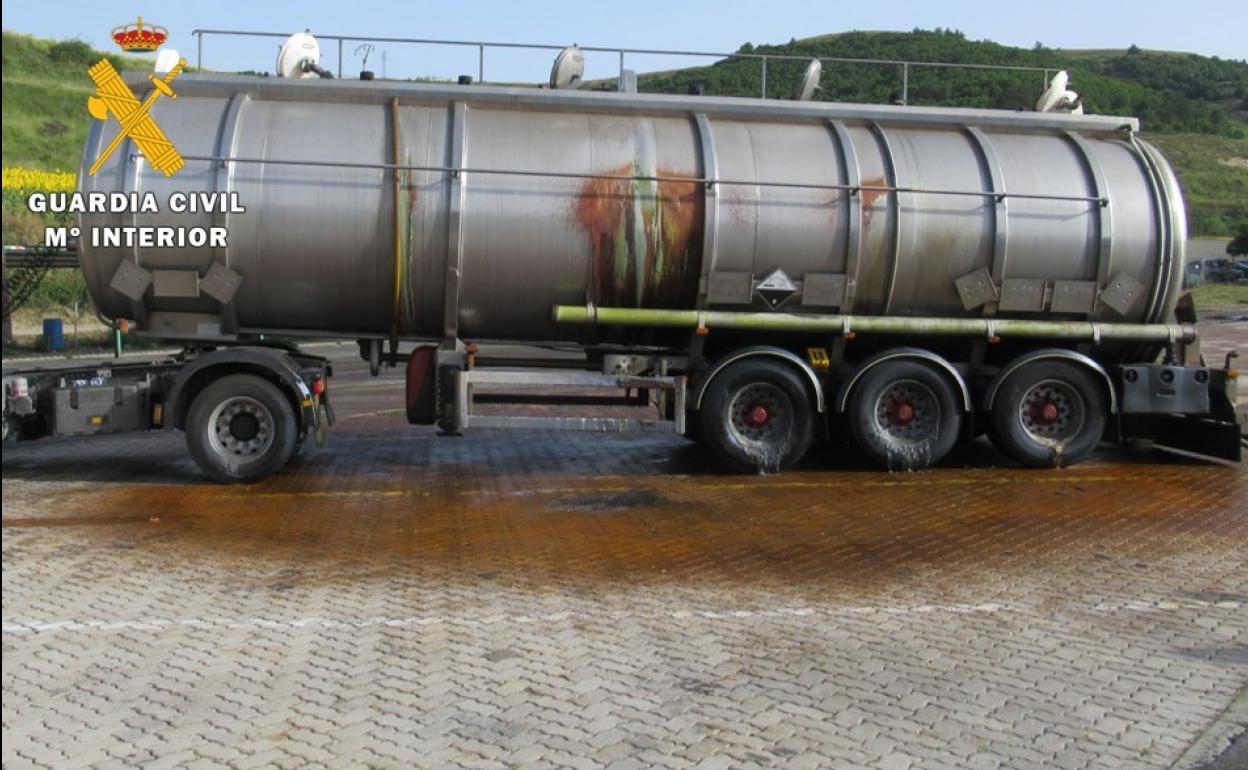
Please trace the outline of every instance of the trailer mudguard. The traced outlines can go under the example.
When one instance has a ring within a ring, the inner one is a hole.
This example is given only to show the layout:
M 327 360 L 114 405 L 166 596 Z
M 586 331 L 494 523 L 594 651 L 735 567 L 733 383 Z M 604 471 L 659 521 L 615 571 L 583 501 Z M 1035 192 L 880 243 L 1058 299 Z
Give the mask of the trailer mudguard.
M 183 429 L 191 401 L 208 384 L 223 376 L 241 373 L 252 373 L 273 381 L 291 400 L 299 420 L 299 432 L 316 428 L 319 419 L 316 401 L 313 397 L 310 383 L 294 358 L 307 359 L 313 368 L 328 369 L 326 359 L 292 350 L 270 347 L 249 345 L 227 347 L 196 355 L 178 374 L 165 399 L 163 429 Z

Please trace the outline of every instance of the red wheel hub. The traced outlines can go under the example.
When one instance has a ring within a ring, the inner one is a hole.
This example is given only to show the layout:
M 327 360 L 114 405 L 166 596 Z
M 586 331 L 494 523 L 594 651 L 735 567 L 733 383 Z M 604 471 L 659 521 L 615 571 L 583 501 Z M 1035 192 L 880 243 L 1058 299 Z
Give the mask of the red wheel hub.
M 902 402 L 897 409 L 897 418 L 900 423 L 904 424 L 908 424 L 913 421 L 915 414 L 915 408 L 908 402 Z
M 915 418 L 916 414 L 915 409 L 913 404 L 907 400 L 894 401 L 889 412 L 889 417 L 894 424 L 905 426 L 910 424 Z
M 1060 413 L 1058 406 L 1052 400 L 1044 399 L 1032 405 L 1031 413 L 1032 419 L 1036 422 L 1042 424 L 1051 424 L 1057 421 Z
M 754 427 L 760 427 L 766 424 L 770 420 L 771 415 L 767 408 L 761 404 L 757 404 L 748 409 L 746 417 L 750 425 Z

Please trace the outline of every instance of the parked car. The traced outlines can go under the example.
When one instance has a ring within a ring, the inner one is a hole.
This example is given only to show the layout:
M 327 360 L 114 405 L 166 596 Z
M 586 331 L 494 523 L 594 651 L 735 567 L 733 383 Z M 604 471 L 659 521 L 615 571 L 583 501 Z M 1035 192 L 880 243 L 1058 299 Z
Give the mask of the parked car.
M 1248 263 L 1241 260 L 1236 260 L 1226 257 L 1217 257 L 1194 260 L 1188 263 L 1184 283 L 1186 287 L 1196 286 L 1206 282 L 1219 283 L 1248 280 Z

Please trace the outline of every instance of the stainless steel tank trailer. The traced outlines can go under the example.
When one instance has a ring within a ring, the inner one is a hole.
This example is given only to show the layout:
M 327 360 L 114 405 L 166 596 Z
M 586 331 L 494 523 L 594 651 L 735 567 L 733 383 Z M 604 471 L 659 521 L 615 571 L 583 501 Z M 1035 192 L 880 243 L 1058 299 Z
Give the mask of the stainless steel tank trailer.
M 957 442 L 986 432 L 1002 452 L 1027 467 L 1078 463 L 1104 440 L 1144 439 L 1238 461 L 1242 441 L 1234 407 L 1235 372 L 1203 361 L 1190 304 L 1180 300 L 1186 238 L 1183 196 L 1171 167 L 1128 117 L 1086 115 L 1060 75 L 1033 112 L 809 102 L 820 69 L 812 62 L 797 100 L 576 91 L 584 60 L 576 48 L 560 54 L 548 89 L 323 79 L 284 49 L 284 79 L 188 73 L 178 80 L 178 100 L 157 102 L 152 113 L 185 157 L 186 169 L 170 178 L 150 170 L 129 142 L 94 175 L 80 174 L 81 192 L 236 193 L 244 213 L 81 215 L 81 226 L 217 226 L 229 229 L 228 246 L 213 248 L 80 248 L 90 294 L 105 317 L 129 319 L 146 334 L 224 350 L 259 333 L 356 338 L 373 371 L 404 363 L 408 418 L 451 434 L 490 426 L 662 431 L 684 434 L 739 470 L 780 470 L 800 461 L 815 441 L 848 439 L 882 467 L 916 469 L 939 462 Z M 205 472 L 219 480 L 254 480 L 283 466 L 295 442 L 273 442 L 236 453 L 256 425 L 282 422 L 265 399 L 238 400 L 222 382 L 281 385 L 280 374 L 225 365 L 214 380 L 198 381 L 175 395 L 148 392 L 141 411 L 164 407 L 163 428 L 181 428 Z M 585 403 L 584 388 L 623 389 L 625 401 L 654 406 L 654 420 L 601 417 L 502 417 L 478 414 L 475 405 L 490 400 L 552 401 L 551 389 L 572 389 L 566 403 Z M 574 361 L 488 361 L 474 347 L 488 340 L 570 345 L 581 353 Z M 113 126 L 95 122 L 85 145 L 84 168 L 112 138 Z M 303 404 L 302 393 L 285 386 L 290 404 Z M 411 354 L 399 354 L 399 341 L 417 341 Z M 234 435 L 230 413 L 247 415 Z

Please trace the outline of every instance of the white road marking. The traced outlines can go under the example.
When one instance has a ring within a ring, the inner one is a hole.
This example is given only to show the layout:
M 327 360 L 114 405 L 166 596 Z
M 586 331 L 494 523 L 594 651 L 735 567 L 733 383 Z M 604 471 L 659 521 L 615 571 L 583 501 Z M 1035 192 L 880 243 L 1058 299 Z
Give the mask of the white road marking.
M 527 624 L 557 622 L 575 619 L 582 620 L 660 619 L 689 620 L 730 620 L 789 617 L 827 617 L 878 614 L 899 615 L 938 613 L 944 612 L 957 614 L 1009 612 L 1017 609 L 1004 604 L 990 602 L 974 604 L 891 606 L 803 607 L 756 610 L 679 610 L 659 613 L 609 612 L 596 613 L 571 611 L 539 615 L 489 615 L 478 617 L 454 616 L 419 616 L 399 618 L 374 617 L 355 620 L 339 620 L 315 617 L 281 620 L 265 618 L 204 618 L 166 619 L 152 618 L 110 621 L 98 620 L 79 621 L 67 620 L 44 622 L 7 622 L 3 624 L 3 634 L 33 634 L 100 631 L 156 631 L 192 627 L 237 629 L 242 628 L 296 629 L 308 627 L 330 628 L 413 627 L 439 624 L 477 626 L 505 624 Z
M 378 617 L 350 620 L 310 617 L 287 620 L 264 618 L 209 618 L 112 620 L 25 622 L 4 622 L 2 634 L 15 635 L 101 631 L 161 631 L 179 628 L 239 628 L 297 629 L 309 627 L 329 628 L 412 627 L 436 625 L 482 626 L 504 624 L 527 624 L 557 622 L 574 619 L 587 620 L 658 619 L 724 621 L 792 617 L 836 617 L 869 615 L 982 614 L 1025 612 L 1024 608 L 996 602 L 882 606 L 796 607 L 761 610 L 676 610 L 658 613 L 612 612 L 562 612 L 542 615 L 420 616 L 396 618 Z M 1095 612 L 1171 612 L 1191 610 L 1242 610 L 1248 607 L 1246 600 L 1177 600 L 1132 601 L 1095 604 L 1090 609 Z

